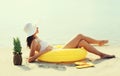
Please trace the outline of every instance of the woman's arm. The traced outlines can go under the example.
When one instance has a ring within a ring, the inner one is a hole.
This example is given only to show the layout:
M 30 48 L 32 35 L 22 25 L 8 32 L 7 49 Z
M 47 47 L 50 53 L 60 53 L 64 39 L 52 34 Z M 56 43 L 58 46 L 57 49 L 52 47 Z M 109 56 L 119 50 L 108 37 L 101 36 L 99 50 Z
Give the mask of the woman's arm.
M 36 60 L 41 54 L 42 53 L 36 53 L 38 54 L 35 53 L 37 45 L 36 41 L 34 39 L 33 42 L 31 44 L 30 54 L 29 55 L 28 62 L 32 62 Z
M 28 57 L 28 62 L 32 62 L 36 60 L 39 56 L 51 50 L 52 50 L 53 47 L 52 46 L 48 46 L 45 50 L 41 52 L 35 53 L 37 45 L 38 45 L 36 41 L 34 40 L 31 45 L 31 49 L 29 59 Z
M 53 47 L 52 46 L 48 46 L 44 51 L 40 52 L 39 51 L 36 55 L 35 52 L 31 50 L 30 57 L 29 58 L 29 62 L 33 62 L 34 61 L 41 55 L 53 49 Z M 34 52 L 34 56 L 33 54 Z
M 38 53 L 33 56 L 29 57 L 28 62 L 31 63 L 29 62 L 34 62 L 41 54 L 42 53 Z

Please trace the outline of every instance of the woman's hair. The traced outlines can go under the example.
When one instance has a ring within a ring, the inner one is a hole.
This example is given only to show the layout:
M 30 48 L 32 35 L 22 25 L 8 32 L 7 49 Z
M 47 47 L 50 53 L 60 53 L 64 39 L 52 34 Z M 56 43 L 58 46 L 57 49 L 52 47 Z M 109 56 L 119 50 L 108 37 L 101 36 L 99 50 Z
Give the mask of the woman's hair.
M 33 34 L 32 36 L 27 37 L 27 41 L 26 39 L 27 43 L 27 46 L 30 48 L 32 42 L 35 38 Z

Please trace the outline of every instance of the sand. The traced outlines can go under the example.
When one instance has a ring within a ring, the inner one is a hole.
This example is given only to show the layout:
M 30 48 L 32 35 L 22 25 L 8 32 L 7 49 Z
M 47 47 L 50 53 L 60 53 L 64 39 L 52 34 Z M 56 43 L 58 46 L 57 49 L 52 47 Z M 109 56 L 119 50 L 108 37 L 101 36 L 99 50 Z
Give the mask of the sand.
M 95 66 L 93 67 L 85 68 L 81 69 L 77 69 L 74 64 L 58 64 L 42 62 L 28 63 L 26 59 L 27 58 L 29 54 L 29 50 L 27 48 L 23 48 L 22 51 L 23 55 L 22 53 L 23 62 L 21 66 L 15 66 L 13 63 L 13 49 L 11 48 L 0 48 L 0 76 L 120 76 L 120 71 L 119 73 L 120 67 L 120 46 L 106 46 L 98 47 L 100 46 L 95 46 L 96 48 L 102 52 L 109 54 L 113 54 L 117 57 L 116 58 L 110 59 L 99 59 L 99 57 L 93 54 L 89 53 L 88 54 L 86 58 L 86 60 L 87 62 L 89 58 L 89 62 L 91 62 L 95 64 Z

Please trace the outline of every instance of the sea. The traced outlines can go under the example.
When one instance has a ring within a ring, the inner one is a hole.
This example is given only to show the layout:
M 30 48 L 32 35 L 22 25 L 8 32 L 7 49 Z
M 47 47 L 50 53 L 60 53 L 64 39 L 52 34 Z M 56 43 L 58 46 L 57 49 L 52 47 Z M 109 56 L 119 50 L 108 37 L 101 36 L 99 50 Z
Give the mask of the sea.
M 120 0 L 8 0 L 1 0 L 0 3 L 0 47 L 9 47 L 13 48 L 13 38 L 19 37 L 18 38 L 20 39 L 22 47 L 26 47 L 26 40 L 27 36 L 25 32 L 24 31 L 24 27 L 27 23 L 31 23 L 39 27 L 39 32 L 38 36 L 42 39 L 53 45 L 64 44 L 73 38 L 78 34 L 82 34 L 90 37 L 95 39 L 102 40 L 106 39 L 109 40 L 109 45 L 116 46 L 120 46 L 120 20 L 120 4 L 119 6 Z

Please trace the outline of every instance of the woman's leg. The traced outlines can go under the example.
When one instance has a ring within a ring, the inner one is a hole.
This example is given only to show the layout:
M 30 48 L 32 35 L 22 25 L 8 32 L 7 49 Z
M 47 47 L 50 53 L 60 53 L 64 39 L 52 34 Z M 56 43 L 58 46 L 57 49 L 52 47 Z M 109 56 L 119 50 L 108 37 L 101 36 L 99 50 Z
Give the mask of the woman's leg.
M 101 46 L 105 44 L 106 43 L 108 43 L 108 40 L 98 40 L 85 36 L 81 34 L 78 34 L 77 36 L 67 43 L 64 47 L 65 48 L 74 48 L 78 47 L 79 42 L 82 40 L 84 40 L 90 44 L 97 44 Z
M 89 52 L 97 55 L 101 57 L 99 58 L 104 58 L 102 59 L 107 58 L 114 58 L 116 56 L 112 55 L 105 54 L 99 51 L 91 45 L 89 44 L 84 40 L 82 40 L 81 42 L 80 40 L 79 46 L 83 47 Z
M 91 44 L 99 44 L 97 45 L 101 46 L 105 44 L 108 43 L 108 40 L 97 40 L 87 36 L 80 34 L 77 36 L 81 36 L 83 40 L 84 40 Z
M 116 56 L 112 55 L 108 55 L 100 52 L 92 46 L 91 47 L 90 43 L 99 44 L 100 43 L 104 44 L 106 43 L 101 40 L 100 42 L 100 40 L 96 40 L 82 35 L 80 34 L 78 35 L 73 39 L 66 44 L 63 48 L 73 48 L 84 47 L 87 51 L 95 54 L 100 56 L 102 58 L 112 58 Z

